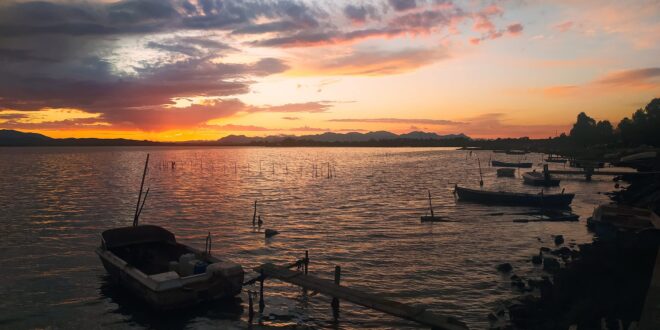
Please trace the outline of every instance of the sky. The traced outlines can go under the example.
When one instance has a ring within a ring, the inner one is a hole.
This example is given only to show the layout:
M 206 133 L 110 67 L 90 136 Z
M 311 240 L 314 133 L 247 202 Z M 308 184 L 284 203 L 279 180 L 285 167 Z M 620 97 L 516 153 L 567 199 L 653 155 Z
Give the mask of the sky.
M 36 132 L 53 137 L 87 137 L 145 139 L 161 141 L 214 140 L 231 134 L 253 136 L 288 134 L 296 135 L 386 130 L 396 133 L 423 131 L 445 134 L 463 133 L 475 138 L 520 137 L 545 138 L 569 131 L 579 111 L 615 123 L 660 95 L 660 1 L 621 1 L 595 0 L 497 0 L 493 1 L 407 0 L 320 1 L 302 0 L 98 0 L 0 1 L 0 128 Z

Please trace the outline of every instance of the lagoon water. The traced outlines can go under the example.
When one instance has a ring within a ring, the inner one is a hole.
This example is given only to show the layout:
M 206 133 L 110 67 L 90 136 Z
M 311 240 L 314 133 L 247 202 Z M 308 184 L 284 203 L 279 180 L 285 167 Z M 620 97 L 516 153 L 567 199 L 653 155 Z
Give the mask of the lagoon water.
M 35 328 L 244 328 L 247 320 L 247 290 L 258 290 L 249 286 L 236 300 L 163 315 L 151 312 L 124 292 L 112 286 L 95 252 L 101 230 L 131 224 L 145 157 L 151 155 L 146 187 L 151 188 L 140 223 L 160 225 L 175 233 L 180 241 L 201 248 L 209 231 L 213 238 L 213 253 L 242 264 L 246 270 L 267 261 L 287 263 L 297 260 L 309 249 L 312 274 L 331 279 L 335 265 L 342 266 L 342 284 L 373 290 L 397 301 L 424 305 L 436 312 L 457 317 L 475 329 L 488 327 L 487 314 L 508 298 L 516 296 L 508 277 L 494 270 L 498 263 L 511 262 L 517 274 L 542 274 L 528 260 L 542 246 L 552 246 L 552 234 L 563 234 L 568 243 L 584 243 L 593 239 L 584 225 L 594 206 L 609 199 L 601 193 L 615 189 L 611 177 L 595 177 L 591 183 L 580 177 L 562 177 L 562 187 L 545 190 L 576 192 L 572 210 L 581 216 L 580 222 L 556 223 L 545 222 L 513 223 L 528 208 L 494 207 L 456 201 L 452 193 L 454 183 L 478 188 L 480 160 L 486 189 L 539 192 L 540 188 L 522 185 L 522 178 L 497 178 L 487 160 L 532 161 L 538 169 L 542 154 L 518 156 L 437 148 L 262 148 L 92 147 L 84 148 L 0 148 L 0 328 L 14 329 Z M 362 329 L 420 328 L 415 324 L 342 301 L 339 323 L 333 323 L 329 297 L 304 293 L 299 288 L 274 280 L 267 280 L 263 324 L 276 326 L 297 325 L 319 328 Z M 251 226 L 253 200 L 259 200 L 259 211 L 267 228 L 277 229 L 281 234 L 268 240 Z M 427 212 L 427 189 L 431 190 L 436 213 L 454 222 L 420 224 L 419 217 Z M 335 170 L 332 179 L 327 175 L 328 164 Z M 177 162 L 173 170 L 169 162 Z

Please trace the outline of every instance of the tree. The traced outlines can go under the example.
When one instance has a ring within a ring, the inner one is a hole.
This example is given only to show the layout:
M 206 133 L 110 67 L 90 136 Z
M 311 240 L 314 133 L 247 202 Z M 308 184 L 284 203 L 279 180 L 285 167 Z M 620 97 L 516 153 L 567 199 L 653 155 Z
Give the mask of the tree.
M 577 117 L 577 121 L 573 126 L 570 132 L 570 136 L 573 141 L 577 143 L 585 145 L 589 145 L 593 143 L 593 138 L 595 131 L 596 121 L 585 113 L 581 112 Z
M 660 98 L 655 98 L 643 109 L 639 109 L 632 115 L 632 119 L 626 117 L 618 124 L 617 129 L 621 137 L 623 143 L 630 146 L 636 146 L 644 144 L 655 146 L 660 146 Z

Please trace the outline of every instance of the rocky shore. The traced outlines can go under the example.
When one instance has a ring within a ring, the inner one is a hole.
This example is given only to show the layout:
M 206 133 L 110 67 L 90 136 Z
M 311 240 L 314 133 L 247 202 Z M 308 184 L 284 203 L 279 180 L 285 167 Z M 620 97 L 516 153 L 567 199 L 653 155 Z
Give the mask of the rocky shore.
M 539 254 L 530 257 L 529 262 L 542 269 L 545 275 L 527 278 L 508 267 L 497 265 L 497 270 L 510 275 L 512 289 L 520 293 L 518 298 L 504 302 L 502 306 L 488 315 L 492 329 L 635 329 L 640 318 L 651 279 L 660 241 L 660 233 L 655 230 L 638 232 L 622 232 L 606 238 L 596 235 L 592 243 L 577 246 L 565 245 L 563 235 L 555 236 L 555 247 L 540 247 Z M 638 178 L 621 178 L 629 183 L 626 189 L 610 194 L 616 204 L 659 211 L 660 203 L 660 175 Z M 658 171 L 660 167 L 657 163 L 644 165 Z M 564 233 L 568 238 L 570 233 Z

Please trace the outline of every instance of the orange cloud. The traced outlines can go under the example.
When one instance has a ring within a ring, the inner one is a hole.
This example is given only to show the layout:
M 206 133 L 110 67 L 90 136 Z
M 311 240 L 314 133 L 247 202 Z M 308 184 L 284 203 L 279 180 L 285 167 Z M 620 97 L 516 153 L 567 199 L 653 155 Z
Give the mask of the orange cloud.
M 540 92 L 544 95 L 552 97 L 574 95 L 588 91 L 597 93 L 610 92 L 614 89 L 618 91 L 627 90 L 637 90 L 641 89 L 646 90 L 660 87 L 660 68 L 645 68 L 641 69 L 623 70 L 608 73 L 602 76 L 596 78 L 590 82 L 580 85 L 565 85 L 551 86 L 535 90 L 535 91 Z

